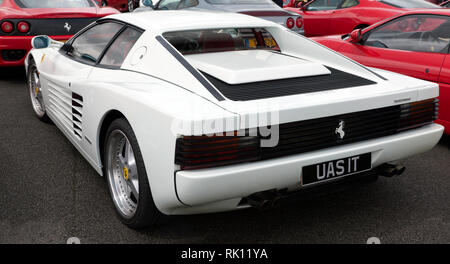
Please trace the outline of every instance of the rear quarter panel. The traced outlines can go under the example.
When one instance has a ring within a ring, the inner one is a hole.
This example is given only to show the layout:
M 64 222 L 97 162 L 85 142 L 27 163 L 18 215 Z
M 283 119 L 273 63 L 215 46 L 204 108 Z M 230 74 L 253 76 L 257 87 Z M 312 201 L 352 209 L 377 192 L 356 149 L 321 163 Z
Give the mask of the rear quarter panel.
M 110 111 L 115 110 L 121 112 L 129 122 L 136 136 L 145 164 L 148 178 L 155 203 L 162 213 L 170 214 L 173 209 L 182 205 L 177 199 L 174 182 L 174 172 L 178 169 L 174 163 L 176 138 L 181 134 L 186 134 L 185 128 L 179 127 L 177 121 L 184 120 L 202 125 L 202 119 L 230 116 L 233 115 L 210 102 L 184 89 L 155 78 L 139 73 L 129 71 L 94 68 L 86 82 L 72 84 L 74 91 L 84 94 L 84 123 L 85 135 L 91 140 L 93 144 L 85 144 L 87 153 L 96 161 L 100 169 L 102 165 L 100 146 L 100 131 L 104 118 Z

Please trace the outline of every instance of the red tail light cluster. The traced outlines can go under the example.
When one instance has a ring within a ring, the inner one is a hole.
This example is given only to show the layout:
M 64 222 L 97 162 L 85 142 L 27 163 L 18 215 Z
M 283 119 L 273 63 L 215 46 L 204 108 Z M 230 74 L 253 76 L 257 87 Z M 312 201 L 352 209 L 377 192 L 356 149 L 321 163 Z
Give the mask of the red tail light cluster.
M 13 23 L 9 22 L 10 21 L 6 21 L 1 23 L 1 30 L 5 33 L 10 33 L 14 30 L 14 26 Z
M 188 170 L 206 168 L 252 161 L 260 159 L 260 138 L 257 136 L 239 136 L 185 136 L 177 140 L 175 162 L 183 170 Z
M 22 33 L 26 33 L 29 32 L 30 28 L 30 26 L 28 22 L 22 21 L 18 23 L 17 26 L 18 31 Z
M 1 31 L 4 33 L 10 33 L 14 31 L 15 27 L 14 23 L 9 21 L 3 21 L 5 22 L 1 22 Z M 21 21 L 17 23 L 16 28 L 20 33 L 28 33 L 30 30 L 30 25 L 28 22 L 24 21 Z
M 296 20 L 296 24 L 297 28 L 302 28 L 304 23 L 304 21 L 302 17 L 298 17 Z
M 294 27 L 295 23 L 294 19 L 291 17 L 290 17 L 286 20 L 286 24 L 287 28 L 292 29 Z

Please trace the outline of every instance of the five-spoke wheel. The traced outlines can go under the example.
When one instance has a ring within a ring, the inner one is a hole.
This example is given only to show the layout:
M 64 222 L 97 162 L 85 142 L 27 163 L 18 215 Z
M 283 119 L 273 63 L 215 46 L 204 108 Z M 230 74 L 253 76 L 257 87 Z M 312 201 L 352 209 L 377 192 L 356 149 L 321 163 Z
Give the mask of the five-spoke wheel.
M 106 153 L 108 161 L 107 173 L 107 177 L 111 190 L 111 194 L 118 211 L 126 218 L 130 218 L 134 216 L 137 208 L 139 197 L 139 182 L 135 156 L 129 140 L 123 132 L 119 130 L 115 130 L 111 132 L 107 145 L 107 153 Z
M 122 222 L 128 226 L 137 229 L 146 227 L 154 223 L 160 214 L 155 205 L 151 194 L 150 187 L 144 163 L 136 137 L 130 125 L 127 120 L 123 118 L 119 118 L 112 122 L 107 131 L 104 147 L 104 156 L 105 174 L 113 203 L 118 214 Z

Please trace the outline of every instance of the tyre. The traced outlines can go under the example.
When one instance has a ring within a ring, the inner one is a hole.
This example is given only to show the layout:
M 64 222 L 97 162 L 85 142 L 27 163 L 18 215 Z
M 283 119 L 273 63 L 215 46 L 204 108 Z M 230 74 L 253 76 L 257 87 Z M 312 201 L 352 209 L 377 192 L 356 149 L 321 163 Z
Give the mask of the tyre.
M 112 122 L 108 129 L 106 134 L 104 154 L 105 174 L 108 186 L 117 214 L 122 222 L 129 227 L 133 229 L 140 229 L 152 226 L 161 214 L 155 206 L 150 189 L 146 171 L 140 150 L 134 133 L 130 125 L 126 119 L 120 118 Z
M 133 12 L 137 6 L 136 0 L 128 0 L 127 2 L 127 6 L 128 12 Z
M 43 98 L 39 73 L 37 69 L 35 61 L 32 58 L 28 67 L 27 76 L 27 80 L 32 107 L 34 112 L 38 119 L 44 122 L 49 123 L 51 122 L 47 114 Z

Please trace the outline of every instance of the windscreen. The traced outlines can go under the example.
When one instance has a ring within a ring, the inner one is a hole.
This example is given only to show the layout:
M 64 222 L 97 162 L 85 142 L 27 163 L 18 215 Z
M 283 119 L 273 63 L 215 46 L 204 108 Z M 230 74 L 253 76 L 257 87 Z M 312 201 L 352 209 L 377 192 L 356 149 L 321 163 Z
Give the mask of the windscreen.
M 19 7 L 24 8 L 75 8 L 94 7 L 94 5 L 91 0 L 15 0 L 15 2 Z
M 279 48 L 276 41 L 269 32 L 262 28 L 228 28 L 224 29 L 214 29 L 187 31 L 169 32 L 163 34 L 164 38 L 176 48 L 181 54 L 194 54 L 210 52 L 217 52 L 242 50 L 269 49 L 279 51 Z
M 428 2 L 424 0 L 378 0 L 378 1 L 395 7 L 402 8 L 441 8 L 441 7 L 432 3 Z
M 272 0 L 206 0 L 208 3 L 213 4 L 273 4 Z

